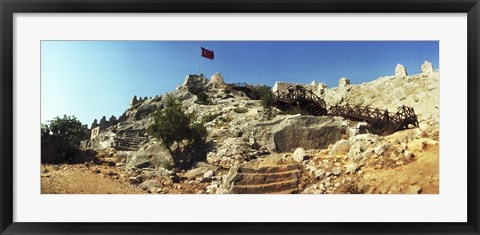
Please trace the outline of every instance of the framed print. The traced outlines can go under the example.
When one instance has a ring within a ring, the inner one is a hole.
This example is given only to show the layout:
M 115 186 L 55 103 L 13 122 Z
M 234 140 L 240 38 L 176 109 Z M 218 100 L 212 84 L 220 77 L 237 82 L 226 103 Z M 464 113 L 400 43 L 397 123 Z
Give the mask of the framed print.
M 302 2 L 276 1 L 158 1 L 136 3 L 132 1 L 2 1 L 2 42 L 1 203 L 1 234 L 35 233 L 121 233 L 196 234 L 225 233 L 265 234 L 340 233 L 441 233 L 478 234 L 478 55 L 478 1 L 349 1 L 331 2 L 322 0 Z

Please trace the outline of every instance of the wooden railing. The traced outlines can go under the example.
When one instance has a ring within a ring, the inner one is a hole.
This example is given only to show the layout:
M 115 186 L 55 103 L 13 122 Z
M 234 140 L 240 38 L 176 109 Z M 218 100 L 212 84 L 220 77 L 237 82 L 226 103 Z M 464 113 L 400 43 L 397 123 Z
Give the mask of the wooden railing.
M 300 86 L 289 86 L 286 92 L 278 91 L 274 92 L 273 96 L 275 100 L 275 106 L 280 109 L 287 110 L 296 109 L 300 111 L 303 111 L 308 114 L 317 115 L 327 115 L 326 103 L 319 97 L 315 93 Z

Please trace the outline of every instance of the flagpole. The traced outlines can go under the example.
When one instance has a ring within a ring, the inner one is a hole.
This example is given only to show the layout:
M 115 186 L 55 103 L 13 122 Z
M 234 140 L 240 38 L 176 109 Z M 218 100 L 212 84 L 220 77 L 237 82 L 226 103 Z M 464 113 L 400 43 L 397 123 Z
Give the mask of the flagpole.
M 197 74 L 200 74 L 200 55 L 198 55 L 198 69 Z

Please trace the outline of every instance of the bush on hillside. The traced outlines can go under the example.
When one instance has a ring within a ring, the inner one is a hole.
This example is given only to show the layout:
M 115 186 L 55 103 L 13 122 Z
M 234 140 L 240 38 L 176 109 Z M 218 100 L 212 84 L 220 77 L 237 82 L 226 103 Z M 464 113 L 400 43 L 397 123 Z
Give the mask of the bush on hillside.
M 274 103 L 275 102 L 272 91 L 271 92 L 271 87 L 264 85 L 260 86 L 258 85 L 253 88 L 253 97 L 255 97 L 257 99 L 262 101 L 262 105 L 266 108 L 270 108 Z
M 206 93 L 202 91 L 203 92 L 198 93 L 197 96 L 197 103 L 200 104 L 208 105 L 209 103 L 209 97 L 207 93 L 206 95 Z
M 179 148 L 181 143 L 185 141 L 189 142 L 189 145 L 200 145 L 204 144 L 207 136 L 207 132 L 203 122 L 195 122 L 196 116 L 194 113 L 190 114 L 185 113 L 182 109 L 182 102 L 170 96 L 167 96 L 165 102 L 164 109 L 156 110 L 152 115 L 154 122 L 147 129 L 148 133 L 152 136 L 162 140 L 164 144 L 174 157 L 175 163 L 178 167 L 181 163 L 183 166 L 190 165 L 196 161 L 201 160 L 202 156 L 192 157 L 188 154 L 183 154 Z M 176 144 L 176 149 L 172 150 L 173 144 Z

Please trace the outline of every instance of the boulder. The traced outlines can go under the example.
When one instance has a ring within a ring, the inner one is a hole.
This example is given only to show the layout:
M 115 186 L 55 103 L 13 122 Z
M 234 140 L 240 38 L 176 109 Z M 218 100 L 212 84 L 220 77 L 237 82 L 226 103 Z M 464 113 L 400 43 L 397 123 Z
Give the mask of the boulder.
M 162 187 L 161 183 L 157 180 L 155 179 L 151 179 L 153 180 L 148 180 L 140 184 L 138 187 L 143 190 L 146 191 L 154 192 L 158 189 Z
M 360 134 L 362 135 L 357 135 L 350 138 L 349 141 L 351 143 L 351 147 L 348 153 L 348 157 L 352 160 L 356 162 L 357 162 L 370 155 L 371 154 L 375 153 L 375 149 L 371 149 L 377 147 L 383 139 L 384 138 L 371 134 Z M 371 150 L 371 153 L 370 151 L 366 150 Z
M 211 178 L 214 174 L 214 172 L 218 170 L 218 167 L 216 166 L 201 162 L 198 162 L 192 169 L 186 172 L 184 172 L 186 173 L 182 176 L 188 179 L 204 178 L 208 178 L 209 175 L 210 177 Z
M 422 188 L 421 187 L 416 185 L 413 185 L 411 186 L 407 189 L 406 194 L 417 194 L 421 193 Z
M 333 167 L 332 166 L 332 171 L 333 175 L 337 176 L 341 174 L 342 172 L 342 167 L 340 163 L 335 163 Z
M 294 160 L 297 162 L 303 162 L 301 161 L 305 160 L 306 154 L 305 150 L 302 148 L 298 148 L 294 151 L 293 156 Z
M 341 140 L 337 142 L 333 145 L 333 146 L 329 152 L 330 155 L 345 155 L 349 152 L 350 148 L 350 142 L 347 140 Z
M 311 149 L 320 149 L 325 148 L 341 139 L 345 133 L 346 128 L 341 121 L 344 119 L 325 116 L 320 117 L 308 116 L 293 116 L 295 117 L 285 119 L 273 128 L 272 133 L 271 140 L 277 151 L 282 152 L 291 152 L 298 148 Z
M 126 167 L 147 168 L 154 168 L 156 169 L 160 167 L 168 169 L 172 168 L 174 164 L 173 158 L 169 150 L 165 147 L 161 141 L 153 141 L 148 143 L 136 152 L 127 158 L 126 163 Z
M 203 180 L 211 180 L 214 174 L 213 170 L 208 170 L 208 171 L 204 173 L 203 178 Z
M 358 168 L 358 165 L 356 163 L 352 162 L 351 162 L 349 163 L 348 163 L 344 165 L 345 171 L 346 173 L 351 174 L 355 173 Z

